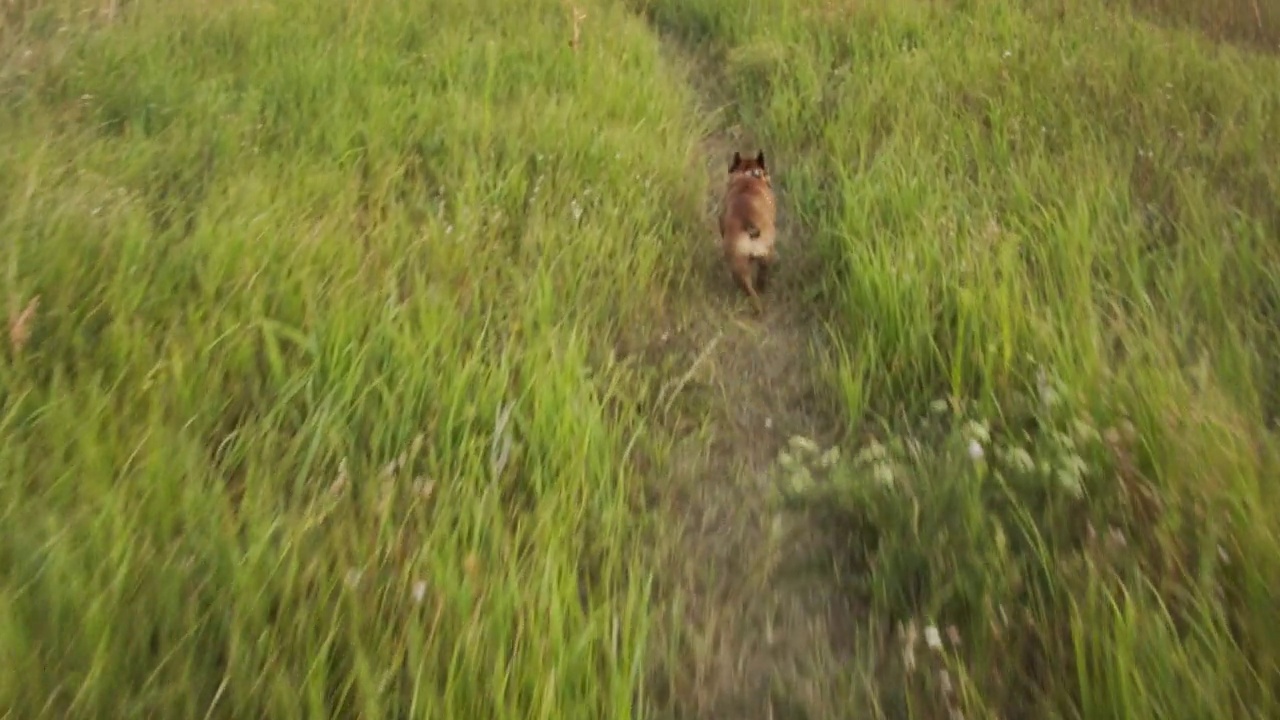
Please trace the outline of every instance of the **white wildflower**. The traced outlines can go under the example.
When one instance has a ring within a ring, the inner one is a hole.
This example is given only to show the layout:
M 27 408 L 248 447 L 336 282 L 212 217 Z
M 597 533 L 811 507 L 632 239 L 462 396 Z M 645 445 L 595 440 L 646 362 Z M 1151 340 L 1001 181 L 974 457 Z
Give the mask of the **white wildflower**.
M 965 434 L 969 437 L 977 440 L 981 442 L 988 442 L 990 439 L 990 433 L 985 423 L 974 421 L 968 421 L 965 426 Z
M 942 651 L 942 645 L 941 636 L 936 626 L 930 625 L 925 627 L 924 634 L 926 644 L 930 650 L 938 651 Z
M 822 455 L 819 460 L 819 466 L 826 468 L 831 468 L 839 461 L 840 455 L 840 451 L 838 446 L 833 446 Z
M 886 486 L 892 485 L 894 481 L 894 474 L 891 466 L 887 463 L 877 463 L 874 470 L 874 477 L 879 484 Z
M 1084 493 L 1082 479 L 1079 475 L 1064 467 L 1058 471 L 1058 477 L 1061 485 L 1068 493 L 1077 498 L 1082 497 Z
M 790 453 L 784 451 L 778 454 L 778 462 L 781 467 L 787 470 L 792 470 L 798 466 L 794 458 Z
M 1036 380 L 1037 388 L 1041 402 L 1046 407 L 1052 407 L 1056 405 L 1058 401 L 1058 395 L 1049 378 L 1047 372 L 1042 368 L 1038 368 L 1036 376 Z
M 818 452 L 818 447 L 815 442 L 808 438 L 797 435 L 790 438 L 789 443 L 792 449 L 796 451 L 801 451 L 808 454 L 813 454 Z
M 1029 473 L 1035 469 L 1034 461 L 1028 452 L 1024 449 L 1020 447 L 1014 447 L 1009 453 L 1008 459 L 1010 464 L 1015 470 L 1025 473 Z
M 886 457 L 886 448 L 873 438 L 868 445 L 861 450 L 855 459 L 855 462 L 860 465 L 881 460 Z
M 903 646 L 903 657 L 904 665 L 907 671 L 912 672 L 915 668 L 916 662 L 914 650 L 917 639 L 917 631 L 915 621 L 911 620 L 904 631 Z
M 953 692 L 953 688 L 948 671 L 944 668 L 939 669 L 939 679 L 941 692 L 946 696 L 951 696 Z
M 799 494 L 807 492 L 814 484 L 813 478 L 809 469 L 805 467 L 800 467 L 790 474 L 792 488 L 792 492 Z

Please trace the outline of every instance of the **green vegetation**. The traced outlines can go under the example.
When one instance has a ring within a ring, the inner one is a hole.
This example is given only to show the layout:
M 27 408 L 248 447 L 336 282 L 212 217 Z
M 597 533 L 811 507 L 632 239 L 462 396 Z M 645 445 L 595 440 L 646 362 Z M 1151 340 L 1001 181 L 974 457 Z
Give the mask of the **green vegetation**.
M 33 7 L 24 20 L 33 56 L 7 77 L 1 146 L 5 292 L 16 302 L 40 295 L 29 343 L 3 365 L 3 704 L 25 717 L 316 717 L 602 717 L 628 714 L 644 657 L 647 584 L 629 500 L 636 484 L 628 449 L 645 425 L 627 400 L 642 387 L 636 371 L 606 362 L 609 339 L 642 319 L 676 271 L 662 251 L 676 247 L 682 208 L 702 198 L 684 179 L 696 119 L 643 23 L 618 8 L 598 18 L 613 29 L 587 62 L 567 48 L 558 4 L 298 2 L 163 2 L 129 5 L 115 24 L 84 20 L 70 8 Z
M 789 587 L 783 572 L 734 569 L 759 584 L 713 593 L 726 557 L 810 568 L 814 546 L 685 532 L 690 513 L 729 518 L 746 508 L 700 487 L 739 487 L 825 537 L 817 580 L 847 602 L 845 651 L 821 653 L 808 691 L 792 680 L 716 691 L 771 701 L 778 717 L 1280 718 L 1280 487 L 1280 26 L 1271 5 L 1237 1 L 1205 30 L 1200 3 L 1019 0 L 580 0 L 386 0 L 382 3 L 23 0 L 0 9 L 0 287 L 8 323 L 0 355 L 0 710 L 15 718 L 140 717 L 594 718 L 728 716 L 689 667 L 798 664 L 778 650 L 716 659 L 714 649 L 766 630 L 749 618 L 711 630 L 683 615 L 700 601 L 727 617 Z M 788 226 L 769 316 L 754 320 L 715 263 L 703 170 L 738 131 L 768 152 Z M 693 442 L 719 458 L 692 471 L 677 450 Z M 785 368 L 802 392 L 779 392 L 772 368 Z M 825 403 L 782 407 L 810 390 Z M 735 462 L 763 449 L 778 463 Z M 765 716 L 755 699 L 733 717 Z

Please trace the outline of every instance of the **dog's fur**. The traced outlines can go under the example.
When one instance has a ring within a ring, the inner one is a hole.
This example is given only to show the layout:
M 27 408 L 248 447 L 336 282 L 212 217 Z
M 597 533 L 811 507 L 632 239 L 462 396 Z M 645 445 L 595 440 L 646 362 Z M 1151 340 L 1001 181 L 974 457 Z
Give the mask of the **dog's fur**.
M 749 296 L 758 314 L 764 311 L 759 294 L 767 287 L 770 271 L 776 259 L 776 213 L 775 198 L 762 149 L 755 158 L 744 158 L 736 151 L 729 167 L 729 179 L 719 223 L 722 251 L 737 285 Z

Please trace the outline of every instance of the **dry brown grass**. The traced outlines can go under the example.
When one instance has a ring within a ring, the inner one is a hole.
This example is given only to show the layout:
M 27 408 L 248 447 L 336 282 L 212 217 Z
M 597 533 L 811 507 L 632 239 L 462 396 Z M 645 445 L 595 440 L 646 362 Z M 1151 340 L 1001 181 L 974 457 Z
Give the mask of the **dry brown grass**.
M 1242 45 L 1270 52 L 1280 52 L 1280 3 L 1275 0 L 1125 0 L 1138 12 L 1149 19 L 1160 23 L 1198 28 L 1213 40 Z

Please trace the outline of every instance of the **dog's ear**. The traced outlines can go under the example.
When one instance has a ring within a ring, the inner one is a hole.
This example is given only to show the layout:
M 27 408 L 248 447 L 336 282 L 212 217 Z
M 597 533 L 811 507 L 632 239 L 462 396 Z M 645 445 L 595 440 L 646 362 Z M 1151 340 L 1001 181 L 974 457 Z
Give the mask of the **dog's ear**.
M 765 162 L 765 156 L 762 149 L 758 153 L 756 160 L 757 164 L 763 169 L 766 167 Z
M 729 172 L 731 173 L 737 169 L 742 163 L 742 159 L 739 152 L 735 151 L 729 167 Z

